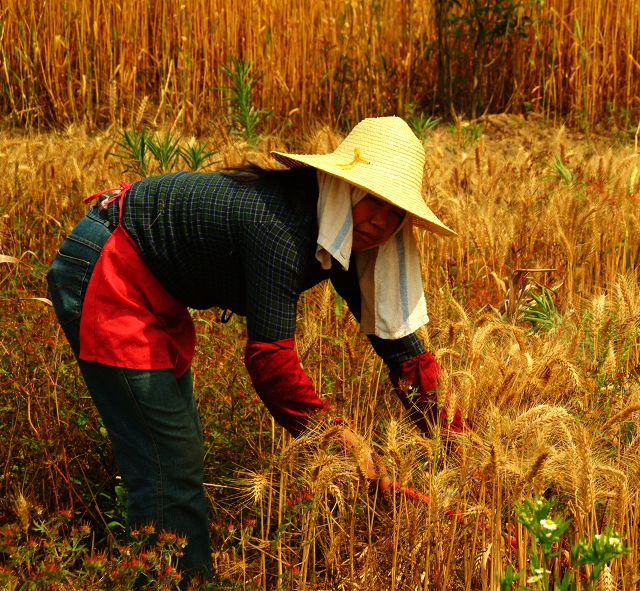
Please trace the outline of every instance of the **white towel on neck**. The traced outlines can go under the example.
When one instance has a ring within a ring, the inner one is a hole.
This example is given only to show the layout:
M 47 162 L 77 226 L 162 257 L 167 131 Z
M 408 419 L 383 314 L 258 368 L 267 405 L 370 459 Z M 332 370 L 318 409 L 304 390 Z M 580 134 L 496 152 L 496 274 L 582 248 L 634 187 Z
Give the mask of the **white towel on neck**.
M 419 254 L 411 224 L 407 223 L 405 222 L 384 245 L 354 254 L 361 292 L 361 330 L 366 334 L 372 334 L 385 339 L 397 339 L 409 335 L 428 322 L 428 318 L 422 282 Z M 337 260 L 344 270 L 348 270 L 352 251 L 352 207 L 368 193 L 332 175 L 318 171 L 319 196 L 317 209 L 319 229 L 316 256 L 323 269 L 330 269 L 332 257 Z

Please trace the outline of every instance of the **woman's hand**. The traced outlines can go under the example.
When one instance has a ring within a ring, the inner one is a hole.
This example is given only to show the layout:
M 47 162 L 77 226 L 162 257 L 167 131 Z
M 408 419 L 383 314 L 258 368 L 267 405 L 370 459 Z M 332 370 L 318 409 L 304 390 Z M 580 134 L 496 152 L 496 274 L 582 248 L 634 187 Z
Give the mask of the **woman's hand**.
M 391 486 L 391 481 L 386 475 L 386 471 L 383 464 L 374 460 L 374 453 L 371 447 L 363 438 L 347 427 L 344 427 L 339 433 L 340 439 L 346 451 L 353 453 L 359 466 L 366 477 L 370 480 L 378 480 L 378 486 L 382 492 L 386 492 Z
M 407 499 L 425 504 L 429 504 L 430 500 L 429 496 L 408 486 L 402 486 L 399 482 L 391 480 L 387 475 L 384 465 L 380 461 L 376 462 L 374 458 L 374 453 L 371 447 L 364 439 L 349 428 L 345 427 L 339 433 L 340 438 L 346 451 L 353 453 L 362 471 L 369 480 L 377 480 L 378 490 L 383 493 L 391 492 L 392 491 L 404 495 Z

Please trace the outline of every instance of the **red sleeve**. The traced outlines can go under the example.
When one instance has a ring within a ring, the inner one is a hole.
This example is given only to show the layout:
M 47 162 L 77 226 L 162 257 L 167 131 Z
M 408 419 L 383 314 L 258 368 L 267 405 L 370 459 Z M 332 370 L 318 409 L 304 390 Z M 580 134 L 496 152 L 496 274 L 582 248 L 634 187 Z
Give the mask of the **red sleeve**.
M 411 419 L 423 433 L 430 436 L 432 425 L 437 423 L 453 432 L 461 432 L 465 427 L 460 408 L 456 407 L 454 416 L 451 422 L 448 418 L 445 403 L 438 414 L 437 397 L 437 390 L 439 385 L 440 367 L 434 356 L 429 352 L 425 352 L 402 363 L 391 373 L 391 381 L 397 394 L 408 412 Z
M 255 341 L 248 341 L 245 353 L 245 363 L 255 389 L 258 394 L 276 421 L 296 437 L 306 429 L 309 417 L 312 413 L 326 409 L 328 405 L 319 398 L 311 382 L 302 367 L 294 348 L 295 344 L 294 337 L 270 343 Z

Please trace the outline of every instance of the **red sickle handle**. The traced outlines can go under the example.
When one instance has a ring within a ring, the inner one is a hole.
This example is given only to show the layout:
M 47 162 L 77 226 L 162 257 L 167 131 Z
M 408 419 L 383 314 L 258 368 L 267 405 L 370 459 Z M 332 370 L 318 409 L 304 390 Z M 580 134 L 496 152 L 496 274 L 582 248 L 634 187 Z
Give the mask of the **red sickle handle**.
M 388 488 L 400 494 L 404 495 L 407 499 L 420 502 L 429 505 L 431 501 L 430 496 L 411 487 L 403 487 L 396 481 L 392 481 L 388 483 Z M 463 516 L 462 512 L 458 509 L 448 509 L 444 512 L 448 517 L 453 518 L 457 521 L 461 521 Z
M 419 491 L 411 487 L 404 487 L 400 485 L 397 481 L 392 481 L 387 485 L 390 489 L 403 495 L 407 498 L 414 501 L 419 501 L 423 503 L 428 505 L 431 501 L 430 497 L 426 494 Z

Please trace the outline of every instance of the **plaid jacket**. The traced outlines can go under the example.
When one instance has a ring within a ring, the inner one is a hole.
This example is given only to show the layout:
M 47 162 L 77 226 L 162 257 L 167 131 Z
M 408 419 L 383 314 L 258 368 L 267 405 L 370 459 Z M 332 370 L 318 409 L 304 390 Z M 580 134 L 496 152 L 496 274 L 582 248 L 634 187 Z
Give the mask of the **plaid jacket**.
M 346 273 L 339 268 L 323 271 L 315 257 L 317 230 L 316 206 L 318 189 L 315 174 L 309 170 L 294 170 L 272 175 L 261 181 L 249 182 L 239 176 L 217 173 L 174 173 L 145 179 L 132 185 L 124 200 L 123 224 L 137 244 L 146 263 L 167 290 L 188 307 L 202 309 L 216 306 L 246 317 L 248 338 L 254 341 L 273 342 L 295 336 L 297 302 L 301 293 L 328 277 L 356 317 L 360 317 L 360 292 L 354 265 Z M 391 368 L 423 352 L 423 345 L 415 334 L 395 341 L 369 337 L 376 351 Z M 117 225 L 118 213 L 116 205 L 111 213 L 113 223 Z

